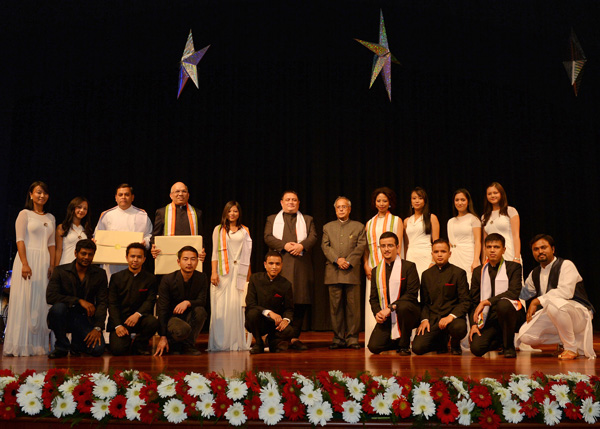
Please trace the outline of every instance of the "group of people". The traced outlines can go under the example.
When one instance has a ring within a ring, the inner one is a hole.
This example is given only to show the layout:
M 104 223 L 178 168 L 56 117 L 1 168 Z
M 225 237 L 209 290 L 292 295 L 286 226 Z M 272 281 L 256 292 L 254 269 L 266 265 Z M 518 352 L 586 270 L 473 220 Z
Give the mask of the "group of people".
M 26 206 L 16 220 L 18 254 L 15 259 L 8 318 L 3 353 L 10 356 L 49 354 L 49 328 L 56 340 L 50 358 L 83 353 L 100 356 L 105 350 L 104 329 L 109 333 L 109 346 L 112 354 L 150 354 L 149 339 L 158 331 L 160 338 L 155 353 L 201 354 L 194 344 L 208 316 L 207 307 L 210 298 L 209 351 L 248 350 L 253 354 L 264 353 L 266 343 L 272 352 L 308 349 L 300 337 L 305 316 L 310 311 L 314 278 L 311 251 L 318 241 L 314 218 L 299 211 L 300 201 L 295 190 L 282 193 L 280 212 L 267 217 L 263 238 L 269 250 L 264 259 L 265 272 L 250 273 L 252 241 L 248 228 L 243 224 L 240 203 L 228 201 L 212 234 L 211 277 L 195 270 L 206 257 L 205 250 L 186 245 L 178 253 L 179 270 L 159 278 L 142 269 L 147 249 L 155 259 L 161 252 L 154 240 L 155 236 L 202 235 L 202 212 L 189 204 L 189 190 L 181 181 L 172 185 L 169 204 L 156 211 L 154 226 L 145 211 L 133 206 L 134 192 L 129 184 L 118 185 L 115 195 L 117 206 L 102 213 L 95 230 L 142 232 L 143 242 L 130 244 L 126 251 L 127 265 L 113 264 L 101 268 L 91 264 L 96 250 L 87 199 L 79 197 L 70 202 L 65 219 L 56 229 L 54 217 L 43 209 L 49 196 L 47 184 L 36 181 L 29 187 Z M 360 349 L 361 311 L 361 265 L 366 273 L 365 343 L 372 353 L 393 349 L 404 355 L 421 354 L 436 350 L 461 354 L 461 339 L 477 357 L 500 347 L 506 357 L 515 357 L 515 345 L 560 343 L 565 347 L 560 359 L 572 359 L 582 354 L 593 358 L 591 322 L 594 311 L 573 263 L 554 257 L 554 240 L 546 235 L 531 242 L 533 254 L 540 264 L 523 285 L 518 212 L 508 205 L 505 190 L 495 181 L 487 188 L 483 216 L 477 217 L 469 192 L 461 188 L 454 193 L 455 216 L 448 221 L 448 240 L 441 238 L 438 218 L 430 212 L 427 194 L 420 186 L 411 191 L 411 216 L 403 220 L 393 214 L 397 195 L 387 187 L 374 190 L 371 203 L 377 214 L 365 224 L 350 219 L 351 201 L 341 196 L 333 202 L 337 219 L 324 225 L 321 246 L 326 259 L 324 284 L 328 287 L 333 338 L 330 349 Z M 522 303 L 533 298 L 526 313 Z

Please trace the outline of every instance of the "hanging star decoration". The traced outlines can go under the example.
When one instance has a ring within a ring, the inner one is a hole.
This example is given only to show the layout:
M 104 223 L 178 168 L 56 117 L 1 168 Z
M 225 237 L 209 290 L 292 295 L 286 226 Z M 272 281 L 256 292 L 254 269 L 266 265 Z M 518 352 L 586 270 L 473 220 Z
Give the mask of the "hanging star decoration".
M 194 52 L 195 48 L 193 42 L 192 31 L 190 30 L 186 44 L 180 64 L 179 82 L 179 86 L 177 98 L 179 97 L 188 79 L 190 77 L 198 89 L 197 65 L 200 61 L 210 46 L 209 45 L 202 49 Z
M 569 77 L 570 82 L 573 87 L 576 96 L 577 96 L 581 84 L 583 68 L 587 60 L 583 50 L 573 29 L 572 28 L 569 44 L 570 42 L 570 60 L 562 62 L 565 68 Z
M 365 46 L 375 54 L 373 61 L 372 74 L 369 88 L 371 88 L 375 80 L 381 71 L 390 102 L 391 100 L 391 63 L 401 64 L 390 52 L 386 33 L 383 15 L 382 11 L 380 9 L 380 19 L 379 40 L 379 44 L 364 41 L 359 39 L 353 39 Z

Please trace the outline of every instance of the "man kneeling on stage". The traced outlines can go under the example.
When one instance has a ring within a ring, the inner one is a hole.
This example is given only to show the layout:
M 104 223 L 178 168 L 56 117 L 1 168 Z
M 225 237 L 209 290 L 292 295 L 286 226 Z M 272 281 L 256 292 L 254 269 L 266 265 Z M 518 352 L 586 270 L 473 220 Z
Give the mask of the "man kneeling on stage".
M 534 258 L 540 265 L 533 270 L 528 277 L 521 293 L 521 299 L 528 300 L 535 297 L 529 305 L 527 313 L 527 323 L 522 326 L 516 339 L 516 345 L 523 343 L 533 346 L 562 343 L 565 350 L 557 357 L 561 360 L 571 360 L 582 354 L 589 358 L 596 358 L 593 346 L 593 333 L 592 320 L 595 310 L 588 298 L 582 279 L 575 266 L 572 262 L 555 256 L 554 240 L 550 235 L 538 234 L 531 240 L 530 245 Z
M 142 269 L 145 259 L 145 246 L 140 243 L 131 243 L 126 250 L 126 257 L 128 264 L 128 269 L 116 273 L 111 276 L 109 286 L 109 319 L 107 329 L 110 334 L 109 345 L 111 353 L 116 356 L 130 354 L 149 355 L 149 341 L 158 329 L 158 320 L 152 315 L 156 301 L 157 287 L 157 281 L 154 275 Z M 131 334 L 135 334 L 135 338 L 132 342 Z
M 402 356 L 410 356 L 410 341 L 412 330 L 418 326 L 420 314 L 420 310 L 417 300 L 419 289 L 419 279 L 415 264 L 401 259 L 399 255 L 399 240 L 396 234 L 388 231 L 381 234 L 379 241 L 381 251 L 384 258 L 373 272 L 370 299 L 370 304 L 377 323 L 370 337 L 368 348 L 372 353 L 377 354 L 387 350 L 397 349 L 398 354 Z
M 178 253 L 178 264 L 181 269 L 163 277 L 159 287 L 159 294 L 157 306 L 160 339 L 156 349 L 155 356 L 161 356 L 164 351 L 173 354 L 200 355 L 201 353 L 195 346 L 196 340 L 202 329 L 207 317 L 206 305 L 208 290 L 208 282 L 206 274 L 196 271 L 198 263 L 198 252 L 193 246 L 184 246 Z
M 282 255 L 275 251 L 269 251 L 265 257 L 264 265 L 267 272 L 255 273 L 250 277 L 246 299 L 245 324 L 246 329 L 253 335 L 255 342 L 249 353 L 254 354 L 259 354 L 264 352 L 265 345 L 262 337 L 266 334 L 270 352 L 281 352 L 287 350 L 294 332 L 289 324 L 293 319 L 294 306 L 292 284 L 286 279 L 280 275 L 282 268 Z
M 104 353 L 105 343 L 102 333 L 105 323 L 107 308 L 107 297 L 108 293 L 106 272 L 92 263 L 96 250 L 96 245 L 91 239 L 85 239 L 77 242 L 75 250 L 75 261 L 69 264 L 61 265 L 55 268 L 46 290 L 46 299 L 48 304 L 52 305 L 47 316 L 48 326 L 54 333 L 56 338 L 55 349 L 48 355 L 50 359 L 65 357 L 70 352 L 74 357 L 84 352 L 93 356 L 99 356 Z M 70 343 L 66 333 L 72 333 L 72 339 Z
M 467 281 L 466 272 L 462 269 L 448 262 L 451 254 L 449 241 L 442 238 L 434 241 L 432 248 L 432 254 L 435 265 L 426 270 L 422 273 L 421 286 L 421 301 L 422 307 L 421 322 L 413 342 L 413 352 L 419 355 L 434 351 L 447 354 L 449 336 L 451 339 L 451 354 L 456 355 L 462 355 L 460 341 L 467 333 L 467 328 L 465 316 L 470 308 L 469 286 Z
M 488 352 L 503 347 L 504 358 L 515 358 L 516 354 L 514 342 L 514 335 L 519 329 L 525 320 L 525 312 L 519 298 L 522 286 L 522 266 L 518 263 L 504 260 L 503 255 L 505 251 L 505 240 L 503 236 L 493 232 L 485 238 L 484 248 L 488 261 L 483 267 L 479 266 L 473 271 L 471 289 L 472 306 L 476 307 L 471 316 L 471 328 L 469 338 L 471 342 L 471 352 L 476 356 L 481 356 Z

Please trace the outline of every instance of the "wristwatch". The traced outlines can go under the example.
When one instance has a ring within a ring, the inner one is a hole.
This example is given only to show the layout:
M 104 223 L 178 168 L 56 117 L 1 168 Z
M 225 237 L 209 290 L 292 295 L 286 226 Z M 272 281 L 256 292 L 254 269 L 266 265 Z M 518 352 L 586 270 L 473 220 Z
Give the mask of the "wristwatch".
M 99 332 L 103 331 L 102 330 L 102 328 L 97 326 L 93 328 Z

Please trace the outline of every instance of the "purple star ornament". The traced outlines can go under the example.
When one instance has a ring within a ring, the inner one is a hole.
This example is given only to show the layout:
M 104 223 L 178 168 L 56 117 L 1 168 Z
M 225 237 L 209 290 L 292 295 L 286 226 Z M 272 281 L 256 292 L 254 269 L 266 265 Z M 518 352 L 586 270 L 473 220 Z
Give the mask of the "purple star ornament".
M 186 44 L 180 64 L 179 82 L 179 86 L 177 98 L 179 97 L 188 79 L 191 78 L 198 89 L 197 65 L 204 55 L 210 46 L 209 45 L 198 51 L 193 51 L 195 50 L 193 42 L 192 31 L 190 30 Z

